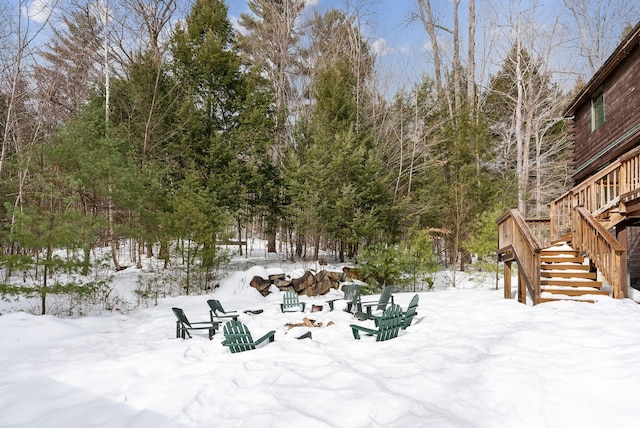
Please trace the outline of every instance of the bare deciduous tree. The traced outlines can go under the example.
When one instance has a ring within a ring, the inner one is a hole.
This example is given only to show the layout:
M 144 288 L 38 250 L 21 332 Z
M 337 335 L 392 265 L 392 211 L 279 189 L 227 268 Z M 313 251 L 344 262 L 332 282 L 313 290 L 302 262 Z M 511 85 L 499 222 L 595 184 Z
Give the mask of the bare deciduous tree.
M 504 60 L 501 71 L 494 77 L 485 100 L 489 115 L 490 123 L 495 135 L 500 135 L 502 148 L 513 158 L 504 161 L 508 169 L 513 165 L 518 186 L 517 192 L 518 208 L 524 214 L 541 214 L 548 200 L 543 200 L 545 193 L 537 187 L 543 183 L 543 177 L 548 176 L 548 171 L 557 169 L 550 160 L 557 159 L 565 147 L 564 140 L 557 137 L 557 125 L 562 121 L 563 96 L 557 84 L 553 82 L 553 58 L 564 41 L 559 20 L 544 26 L 536 24 L 538 3 L 534 3 L 526 10 L 521 10 L 518 3 L 510 12 L 509 24 L 494 27 L 503 29 L 505 33 L 503 39 L 511 43 L 510 49 Z M 556 177 L 556 183 L 564 183 L 564 177 Z M 506 146 L 515 145 L 515 149 Z M 558 192 L 558 186 L 553 189 Z M 555 127 L 556 135 L 552 132 Z
M 640 4 L 635 0 L 563 0 L 563 4 L 576 25 L 575 30 L 578 34 L 574 41 L 575 45 L 588 62 L 590 74 L 582 77 L 590 77 L 599 69 L 621 39 L 625 26 L 634 25 L 640 17 Z
M 241 41 L 245 50 L 247 50 L 253 62 L 260 65 L 267 73 L 269 78 L 273 83 L 276 109 L 276 126 L 277 130 L 275 146 L 271 148 L 275 165 L 282 165 L 282 152 L 289 142 L 291 137 L 291 131 L 289 118 L 290 104 L 295 96 L 294 92 L 293 74 L 298 67 L 298 51 L 299 31 L 297 22 L 304 7 L 304 0 L 251 0 L 248 5 L 254 14 L 242 14 L 240 23 L 249 33 L 241 36 Z

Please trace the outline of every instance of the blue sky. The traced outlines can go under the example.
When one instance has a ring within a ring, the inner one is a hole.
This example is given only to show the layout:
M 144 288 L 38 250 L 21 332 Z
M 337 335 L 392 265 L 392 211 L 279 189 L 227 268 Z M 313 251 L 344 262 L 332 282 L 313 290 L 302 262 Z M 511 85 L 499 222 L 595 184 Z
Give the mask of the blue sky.
M 409 22 L 410 15 L 417 10 L 417 0 L 307 0 L 307 14 L 315 7 L 322 11 L 332 8 L 338 8 L 359 16 L 363 33 L 377 54 L 377 76 L 380 90 L 389 93 L 401 88 L 409 90 L 422 74 L 429 73 L 432 68 L 428 36 L 420 22 Z M 553 26 L 558 16 L 570 25 L 569 15 L 559 0 L 494 0 L 488 1 L 476 0 L 477 25 L 476 42 L 476 57 L 477 63 L 476 82 L 487 82 L 489 75 L 497 71 L 513 42 L 513 14 L 518 5 L 523 14 L 535 10 L 535 18 L 525 23 L 535 35 L 535 40 L 539 45 L 532 48 L 544 53 L 546 37 L 544 33 Z M 46 5 L 56 4 L 60 7 L 72 0 L 0 0 L 0 13 L 5 13 L 2 9 L 8 5 L 10 17 L 15 20 L 20 3 L 29 13 L 29 20 L 32 30 L 40 25 L 38 11 L 47 10 Z M 566 35 L 562 45 L 555 46 L 552 69 L 564 71 L 556 76 L 560 79 L 568 79 L 573 72 L 581 73 L 584 68 L 577 65 L 581 59 L 575 48 L 568 50 Z M 450 26 L 452 11 L 451 0 L 431 0 L 434 13 L 438 21 Z M 468 2 L 462 1 L 459 8 L 460 16 L 461 53 L 466 60 L 467 9 Z M 241 13 L 249 11 L 246 0 L 226 0 L 229 10 L 229 17 L 232 22 L 237 22 Z M 445 63 L 450 63 L 451 37 L 441 30 L 439 40 Z M 188 6 L 194 0 L 179 0 L 182 11 L 188 14 Z M 610 37 L 612 46 L 618 43 L 619 31 Z M 121 0 L 108 0 L 111 7 L 117 7 Z
M 317 8 L 322 11 L 332 8 L 341 9 L 351 13 L 357 13 L 361 20 L 363 33 L 378 55 L 378 70 L 381 81 L 380 85 L 390 85 L 398 88 L 406 85 L 408 89 L 424 71 L 428 69 L 429 59 L 424 47 L 427 42 L 427 36 L 421 24 L 408 22 L 409 14 L 416 10 L 416 0 L 311 0 L 306 2 L 308 12 L 311 8 Z M 240 14 L 249 12 L 246 0 L 227 0 L 231 19 L 239 19 Z M 443 7 L 449 8 L 450 0 L 440 0 L 435 3 L 443 3 Z M 437 5 L 433 8 L 437 11 L 442 9 Z
M 307 14 L 315 7 L 322 11 L 332 8 L 337 8 L 353 13 L 357 12 L 361 22 L 363 33 L 378 55 L 378 70 L 382 85 L 387 85 L 389 81 L 395 87 L 410 86 L 428 66 L 429 60 L 424 47 L 428 37 L 420 23 L 407 23 L 410 12 L 416 9 L 416 0 L 307 0 Z M 71 0 L 0 0 L 10 5 L 12 14 L 18 11 L 16 5 L 21 4 L 24 9 L 23 16 L 29 14 L 32 29 L 38 27 L 53 4 L 60 6 Z M 249 12 L 246 0 L 226 0 L 229 10 L 229 17 L 232 22 L 237 22 L 241 13 Z M 440 9 L 450 9 L 450 0 L 437 0 L 434 8 L 436 12 Z M 117 7 L 119 0 L 108 0 L 110 7 Z M 183 6 L 190 4 L 190 0 L 180 0 Z M 436 3 L 442 3 L 441 7 Z

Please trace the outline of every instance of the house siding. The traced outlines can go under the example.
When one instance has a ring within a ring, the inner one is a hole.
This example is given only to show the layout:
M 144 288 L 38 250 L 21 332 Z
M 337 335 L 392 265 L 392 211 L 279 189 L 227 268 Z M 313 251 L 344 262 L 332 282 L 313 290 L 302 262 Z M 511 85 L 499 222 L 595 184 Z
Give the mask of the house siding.
M 575 172 L 573 177 L 576 183 L 580 182 L 631 149 L 640 144 L 640 45 L 634 43 L 633 50 L 620 63 L 612 73 L 604 80 L 602 85 L 596 88 L 575 111 L 574 128 L 575 136 L 574 157 L 573 161 Z M 596 130 L 592 131 L 590 98 L 601 86 L 604 92 L 605 112 L 605 122 Z
M 630 286 L 640 291 L 640 226 L 632 226 L 627 228 L 627 245 L 628 271 L 630 282 Z

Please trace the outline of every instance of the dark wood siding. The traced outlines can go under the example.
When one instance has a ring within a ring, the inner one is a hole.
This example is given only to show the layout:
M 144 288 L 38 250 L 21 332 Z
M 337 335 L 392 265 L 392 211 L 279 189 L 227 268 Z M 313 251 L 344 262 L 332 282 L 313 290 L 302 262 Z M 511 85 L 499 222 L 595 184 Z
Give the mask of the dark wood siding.
M 605 106 L 605 121 L 599 128 L 592 132 L 591 125 L 590 98 L 586 98 L 582 104 L 575 109 L 575 149 L 574 153 L 575 171 L 574 179 L 579 182 L 628 151 L 640 144 L 640 45 L 634 44 L 633 50 L 603 82 Z
M 628 272 L 629 274 L 631 287 L 640 290 L 640 226 L 627 227 L 627 239 Z

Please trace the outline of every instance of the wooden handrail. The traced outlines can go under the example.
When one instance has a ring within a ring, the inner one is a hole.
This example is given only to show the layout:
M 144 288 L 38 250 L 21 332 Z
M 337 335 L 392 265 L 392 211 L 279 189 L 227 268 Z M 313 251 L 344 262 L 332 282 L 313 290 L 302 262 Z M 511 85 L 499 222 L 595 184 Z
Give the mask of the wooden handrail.
M 571 231 L 571 219 L 573 208 L 577 206 L 582 206 L 595 217 L 616 206 L 626 196 L 640 196 L 640 150 L 635 150 L 620 158 L 592 176 L 549 204 L 551 220 L 551 240 L 559 240 L 562 235 Z
M 600 223 L 585 207 L 575 207 L 572 217 L 573 231 L 573 247 L 586 254 L 602 273 L 612 287 L 612 294 L 614 298 L 622 298 L 628 293 L 627 286 L 627 269 L 626 250 Z
M 524 280 L 535 305 L 539 302 L 540 292 L 540 260 L 541 246 L 538 240 L 527 225 L 526 221 L 516 209 L 511 209 L 506 212 L 497 220 L 498 226 L 498 239 L 499 247 L 498 254 L 504 254 L 508 249 L 512 250 L 517 261 L 520 274 Z

